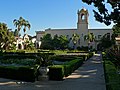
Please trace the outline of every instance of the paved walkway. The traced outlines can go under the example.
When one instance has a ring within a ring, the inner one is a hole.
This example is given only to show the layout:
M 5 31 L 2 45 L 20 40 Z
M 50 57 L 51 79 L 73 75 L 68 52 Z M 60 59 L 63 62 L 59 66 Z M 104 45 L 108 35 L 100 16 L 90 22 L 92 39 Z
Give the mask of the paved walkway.
M 101 55 L 99 54 L 95 54 L 93 57 L 86 61 L 85 60 L 85 64 L 79 68 L 73 73 L 64 80 L 62 81 L 46 81 L 48 80 L 42 81 L 36 81 L 35 83 L 25 82 L 19 82 L 14 80 L 4 79 L 1 78 L 0 81 L 0 90 L 106 90 L 105 85 L 104 74 L 103 67 L 101 59 Z

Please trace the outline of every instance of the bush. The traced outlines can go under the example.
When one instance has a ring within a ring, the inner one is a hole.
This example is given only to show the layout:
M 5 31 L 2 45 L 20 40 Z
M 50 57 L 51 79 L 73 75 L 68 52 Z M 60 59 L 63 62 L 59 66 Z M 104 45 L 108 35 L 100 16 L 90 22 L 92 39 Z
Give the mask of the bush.
M 67 76 L 71 74 L 71 73 L 83 64 L 83 60 L 81 59 L 75 59 L 69 62 L 64 64 L 64 75 Z
M 25 81 L 34 82 L 37 75 L 37 70 L 34 66 L 34 69 L 33 67 L 19 66 L 0 66 L 0 77 L 2 78 L 6 78 L 20 80 Z
M 64 62 L 72 60 L 78 57 L 74 56 L 64 55 L 58 55 L 56 56 L 51 56 L 50 59 L 51 60 L 55 61 L 53 60 L 58 61 Z
M 63 80 L 64 74 L 64 67 L 61 65 L 52 65 L 54 66 L 50 66 L 49 69 L 49 79 L 52 80 Z
M 49 67 L 49 79 L 52 80 L 62 80 L 64 76 L 68 76 L 69 75 L 81 65 L 82 65 L 83 61 L 83 60 L 79 58 L 80 59 L 76 59 L 69 61 L 69 62 L 62 65 L 54 65 Z
M 110 59 L 105 56 L 103 56 L 104 64 L 105 74 L 106 84 L 107 90 L 119 90 L 120 86 L 120 74 L 118 74 L 118 71 L 114 64 L 112 63 Z M 104 54 L 103 53 L 103 55 L 104 55 Z

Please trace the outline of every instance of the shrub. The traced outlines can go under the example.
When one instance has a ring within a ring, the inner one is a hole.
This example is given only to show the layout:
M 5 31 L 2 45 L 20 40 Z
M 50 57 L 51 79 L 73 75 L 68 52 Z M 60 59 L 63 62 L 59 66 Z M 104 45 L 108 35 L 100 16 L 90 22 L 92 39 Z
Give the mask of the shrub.
M 103 53 L 104 67 L 105 73 L 105 77 L 107 90 L 119 90 L 120 86 L 120 74 L 118 74 L 118 71 L 115 65 L 111 62 L 110 58 L 107 58 L 105 55 L 105 53 Z
M 81 65 L 82 65 L 83 61 L 83 59 L 77 58 L 79 59 L 75 59 L 68 62 L 62 65 L 54 65 L 49 67 L 49 79 L 52 80 L 62 80 L 64 76 L 68 76 L 69 75 Z
M 74 56 L 64 55 L 56 55 L 58 56 L 54 56 L 50 57 L 50 60 L 60 61 L 63 62 L 72 60 L 78 57 Z
M 0 66 L 0 77 L 5 78 L 14 79 L 18 80 L 27 81 L 34 82 L 37 75 L 37 69 L 35 67 L 21 66 Z
M 62 80 L 64 76 L 64 67 L 61 65 L 52 65 L 54 66 L 50 66 L 49 69 L 49 79 L 52 80 Z
M 75 59 L 69 62 L 64 64 L 64 75 L 67 76 L 71 74 L 71 73 L 83 64 L 83 60 L 81 59 Z

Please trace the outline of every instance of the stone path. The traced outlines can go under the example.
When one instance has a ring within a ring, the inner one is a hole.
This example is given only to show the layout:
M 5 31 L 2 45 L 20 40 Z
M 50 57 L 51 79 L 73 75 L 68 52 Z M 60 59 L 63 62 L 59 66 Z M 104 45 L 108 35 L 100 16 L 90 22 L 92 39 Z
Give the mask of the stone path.
M 71 74 L 73 75 L 68 76 L 65 80 L 61 81 L 46 81 L 48 80 L 42 81 L 36 81 L 35 83 L 25 82 L 21 82 L 13 80 L 5 79 L 0 78 L 0 90 L 106 90 L 104 76 L 103 63 L 102 65 L 101 55 L 99 54 L 95 54 L 93 57 L 86 61 L 85 62 L 82 67 L 78 68 L 74 73 Z

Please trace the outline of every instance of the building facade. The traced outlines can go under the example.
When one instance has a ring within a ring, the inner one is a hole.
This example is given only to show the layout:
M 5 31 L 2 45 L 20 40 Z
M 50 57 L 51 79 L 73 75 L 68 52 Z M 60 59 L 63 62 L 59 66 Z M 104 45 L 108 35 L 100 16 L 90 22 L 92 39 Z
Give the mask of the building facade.
M 104 36 L 106 34 L 110 36 L 111 39 L 112 32 L 113 34 L 112 29 L 88 29 L 88 25 L 89 21 L 88 22 L 89 15 L 88 10 L 87 10 L 84 8 L 83 7 L 80 11 L 79 9 L 77 13 L 78 15 L 77 28 L 75 29 L 50 29 L 52 28 L 47 29 L 44 31 L 36 31 L 36 38 L 37 42 L 40 42 L 41 37 L 42 37 L 46 34 L 51 34 L 52 37 L 57 34 L 58 36 L 63 35 L 67 37 L 69 40 L 75 32 L 77 34 L 81 37 L 79 37 L 79 41 L 77 42 L 77 46 L 81 47 L 82 46 L 88 46 L 88 42 L 91 47 L 92 45 L 92 48 L 97 49 L 97 44 L 98 46 L 99 42 L 94 42 L 96 41 L 90 43 L 86 40 L 84 40 L 84 36 L 87 35 L 89 34 L 87 33 L 90 33 L 94 35 L 96 40 L 97 41 L 99 41 L 103 35 Z M 71 41 L 69 44 L 70 47 L 74 47 L 74 45 Z

